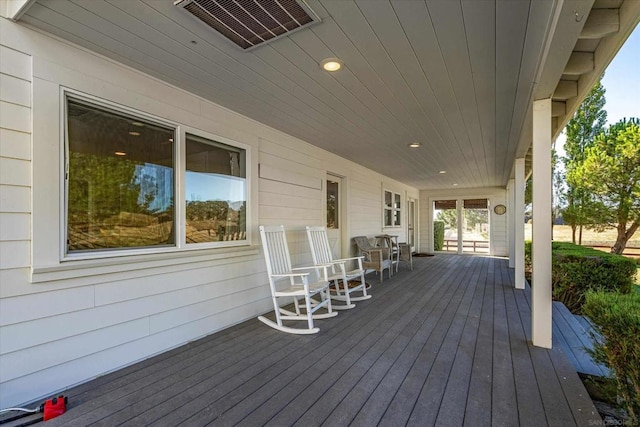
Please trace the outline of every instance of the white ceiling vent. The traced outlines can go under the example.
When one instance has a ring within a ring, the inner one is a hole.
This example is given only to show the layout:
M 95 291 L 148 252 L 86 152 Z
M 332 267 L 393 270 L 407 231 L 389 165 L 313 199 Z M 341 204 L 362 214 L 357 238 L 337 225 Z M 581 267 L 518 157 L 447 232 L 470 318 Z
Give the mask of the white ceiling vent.
M 249 49 L 307 26 L 315 22 L 319 22 L 320 18 L 301 0 L 178 0 L 173 3 L 184 9 L 213 29 L 217 31 L 243 49 Z

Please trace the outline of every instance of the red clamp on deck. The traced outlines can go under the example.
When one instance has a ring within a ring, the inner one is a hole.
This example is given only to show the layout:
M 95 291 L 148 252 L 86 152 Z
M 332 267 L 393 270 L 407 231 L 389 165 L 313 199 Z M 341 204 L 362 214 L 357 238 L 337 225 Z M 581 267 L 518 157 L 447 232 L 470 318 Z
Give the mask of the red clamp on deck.
M 46 421 L 57 417 L 61 415 L 66 411 L 67 397 L 61 395 L 51 399 L 46 400 L 44 404 L 43 413 L 44 413 L 43 420 Z

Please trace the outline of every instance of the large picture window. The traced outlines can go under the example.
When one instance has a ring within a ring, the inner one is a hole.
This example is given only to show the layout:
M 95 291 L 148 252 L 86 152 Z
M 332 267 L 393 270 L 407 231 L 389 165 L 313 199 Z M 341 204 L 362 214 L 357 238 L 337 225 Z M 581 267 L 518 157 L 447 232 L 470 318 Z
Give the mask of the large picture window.
M 153 119 L 71 96 L 66 97 L 66 148 L 67 170 L 65 175 L 66 191 L 66 253 L 70 255 L 89 252 L 150 248 L 195 246 L 199 244 L 213 247 L 224 241 L 226 245 L 246 242 L 247 195 L 246 150 L 209 139 Z M 184 188 L 184 195 L 178 198 L 176 188 Z M 184 161 L 179 160 L 179 153 L 185 156 Z
M 174 218 L 174 147 L 175 129 L 68 98 L 67 103 L 67 157 L 68 161 L 67 184 L 67 253 L 80 251 L 175 245 Z

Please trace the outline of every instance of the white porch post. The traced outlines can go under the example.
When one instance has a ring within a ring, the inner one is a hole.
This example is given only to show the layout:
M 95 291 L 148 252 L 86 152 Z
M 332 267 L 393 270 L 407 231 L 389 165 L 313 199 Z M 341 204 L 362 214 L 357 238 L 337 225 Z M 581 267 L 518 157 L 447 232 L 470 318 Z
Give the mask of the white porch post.
M 552 231 L 551 216 L 552 187 L 551 150 L 551 99 L 534 101 L 533 108 L 533 203 L 532 260 L 533 264 L 532 279 L 532 341 L 535 346 L 547 348 L 552 348 L 552 322 L 551 251 Z
M 508 203 L 507 216 L 508 221 L 507 225 L 508 235 L 509 261 L 509 268 L 515 268 L 515 218 L 514 214 L 515 200 L 515 187 L 515 179 L 510 179 L 507 184 L 508 196 Z
M 463 217 L 464 201 L 461 199 L 457 199 L 456 207 L 457 207 L 456 214 L 457 212 L 457 228 L 458 242 L 457 254 L 463 254 L 463 223 L 462 225 Z
M 515 160 L 515 177 L 514 200 L 513 214 L 514 219 L 515 271 L 515 289 L 525 289 L 524 269 L 525 265 L 524 252 L 524 224 L 525 196 L 525 158 L 519 158 Z

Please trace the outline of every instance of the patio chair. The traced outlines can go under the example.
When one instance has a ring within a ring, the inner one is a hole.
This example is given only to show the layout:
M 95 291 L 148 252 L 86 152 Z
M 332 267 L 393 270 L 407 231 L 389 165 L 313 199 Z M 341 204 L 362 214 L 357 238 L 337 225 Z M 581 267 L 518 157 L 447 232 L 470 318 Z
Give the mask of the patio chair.
M 364 277 L 363 256 L 338 259 L 333 259 L 331 248 L 325 227 L 321 226 L 307 226 L 306 229 L 314 264 L 321 266 L 328 265 L 329 273 L 328 280 L 334 283 L 335 294 L 330 295 L 332 299 L 346 302 L 346 305 L 334 305 L 334 309 L 349 309 L 356 306 L 351 301 L 359 301 L 371 298 L 367 293 L 366 288 L 366 283 Z M 357 262 L 357 268 L 352 270 L 347 271 L 346 263 Z M 359 278 L 360 284 L 353 287 L 349 287 L 349 280 Z M 350 296 L 355 292 L 361 292 L 362 296 Z M 343 289 L 340 289 L 340 281 L 342 281 Z
M 390 248 L 391 252 L 390 257 L 391 255 L 392 264 L 395 265 L 395 272 L 399 271 L 400 262 L 405 262 L 411 271 L 413 270 L 413 265 L 411 247 L 406 243 L 402 242 L 398 243 L 398 235 L 393 235 L 386 234 L 375 236 L 376 240 L 376 247 L 385 247 Z
M 363 263 L 363 267 L 365 271 L 372 270 L 380 273 L 380 282 L 383 283 L 383 277 L 385 268 L 389 270 L 389 278 L 392 278 L 392 268 L 391 251 L 387 248 L 374 247 L 366 236 L 359 236 L 352 238 L 358 249 L 360 255 L 364 256 Z
M 259 226 L 276 320 L 275 322 L 263 316 L 257 318 L 267 325 L 281 331 L 296 334 L 311 334 L 319 332 L 319 328 L 314 327 L 314 319 L 323 319 L 336 316 L 337 312 L 332 309 L 329 287 L 327 266 L 317 266 L 292 268 L 284 227 L 280 226 Z M 278 298 L 293 298 L 295 312 L 284 309 L 279 305 Z M 307 321 L 307 328 L 296 328 L 284 326 L 283 320 Z M 310 273 L 303 270 L 324 271 L 313 283 L 310 279 Z M 315 314 L 320 308 L 326 308 L 327 313 Z M 320 301 L 312 300 L 313 296 L 320 296 Z

